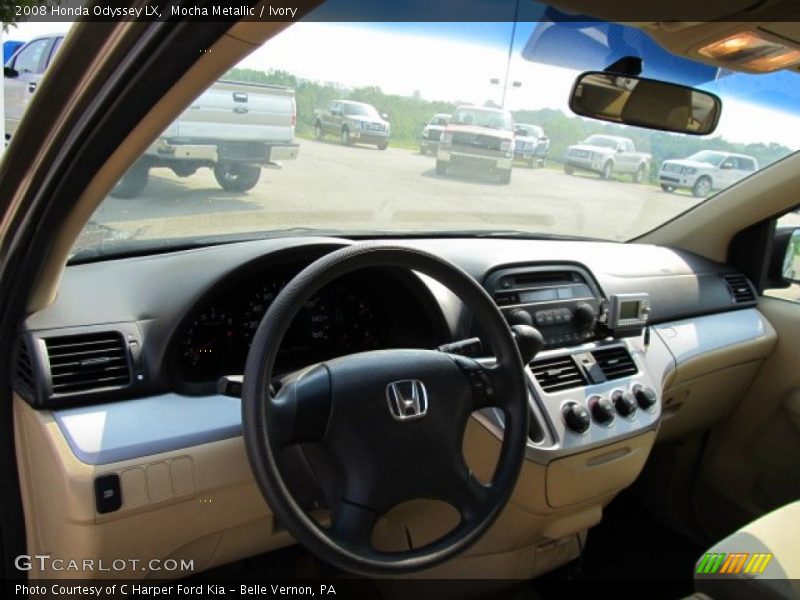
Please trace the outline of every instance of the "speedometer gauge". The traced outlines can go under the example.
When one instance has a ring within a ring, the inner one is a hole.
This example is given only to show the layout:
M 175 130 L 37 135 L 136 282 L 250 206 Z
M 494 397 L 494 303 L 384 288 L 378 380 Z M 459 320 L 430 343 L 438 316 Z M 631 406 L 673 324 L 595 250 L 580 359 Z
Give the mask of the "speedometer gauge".
M 245 338 L 246 345 L 248 349 L 251 344 L 256 331 L 260 323 L 269 307 L 284 286 L 286 282 L 282 280 L 277 280 L 266 284 L 259 288 L 251 298 L 246 307 L 243 319 L 243 334 Z
M 224 374 L 239 360 L 238 343 L 238 336 L 235 318 L 226 310 L 212 307 L 199 315 L 187 328 L 181 341 L 181 356 L 183 364 L 200 378 L 210 378 Z

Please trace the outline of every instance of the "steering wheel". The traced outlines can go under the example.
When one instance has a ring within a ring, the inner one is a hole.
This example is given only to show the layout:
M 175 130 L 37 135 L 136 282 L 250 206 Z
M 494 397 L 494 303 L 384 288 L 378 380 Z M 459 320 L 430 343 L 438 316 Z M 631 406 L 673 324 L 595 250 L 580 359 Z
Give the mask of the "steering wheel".
M 451 263 L 426 252 L 383 243 L 362 243 L 332 252 L 303 269 L 276 297 L 258 327 L 247 359 L 242 390 L 243 430 L 250 465 L 261 492 L 277 518 L 299 542 L 320 558 L 344 570 L 370 577 L 417 572 L 444 562 L 473 544 L 491 525 L 510 498 L 524 459 L 529 419 L 526 384 L 520 354 L 509 327 L 493 300 L 473 278 Z M 428 275 L 449 288 L 466 304 L 482 327 L 497 360 L 490 367 L 467 358 L 432 350 L 418 349 L 377 350 L 344 356 L 308 367 L 285 378 L 275 393 L 270 384 L 279 346 L 294 316 L 315 293 L 339 276 L 358 269 L 377 266 L 406 268 Z M 460 523 L 443 537 L 424 546 L 396 552 L 377 551 L 371 543 L 371 532 L 379 517 L 401 502 L 422 498 L 445 501 L 460 513 Z M 294 444 L 311 444 L 332 468 L 319 480 L 331 514 L 331 527 L 323 527 L 304 511 L 293 496 L 278 468 L 278 452 Z M 463 436 L 471 412 L 494 405 L 504 411 L 505 427 L 500 455 L 492 481 L 484 485 L 471 474 L 462 453 Z

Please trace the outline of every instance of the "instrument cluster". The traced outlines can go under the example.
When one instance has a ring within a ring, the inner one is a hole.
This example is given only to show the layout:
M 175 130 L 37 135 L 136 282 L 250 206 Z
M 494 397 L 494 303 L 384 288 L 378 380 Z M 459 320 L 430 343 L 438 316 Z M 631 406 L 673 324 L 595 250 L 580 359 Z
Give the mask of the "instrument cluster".
M 338 356 L 389 347 L 433 347 L 438 339 L 436 323 L 432 323 L 430 312 L 410 281 L 410 275 L 384 269 L 364 269 L 344 276 L 329 284 L 305 303 L 293 321 L 282 342 L 276 366 L 276 373 L 286 372 Z M 214 290 L 200 302 L 184 321 L 173 341 L 172 359 L 178 380 L 190 383 L 215 382 L 222 375 L 242 373 L 255 332 L 271 304 L 283 288 L 303 265 L 254 274 Z

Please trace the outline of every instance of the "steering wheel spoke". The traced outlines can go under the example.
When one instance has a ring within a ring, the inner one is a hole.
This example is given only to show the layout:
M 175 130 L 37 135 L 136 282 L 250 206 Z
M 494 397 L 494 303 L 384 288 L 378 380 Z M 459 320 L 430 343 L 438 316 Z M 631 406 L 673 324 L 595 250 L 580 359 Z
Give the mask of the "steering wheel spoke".
M 486 513 L 487 508 L 490 504 L 492 487 L 482 483 L 470 474 L 466 482 L 449 501 L 459 512 L 464 523 L 467 523 L 478 519 Z
M 354 552 L 371 554 L 374 550 L 371 541 L 372 531 L 379 517 L 378 513 L 368 508 L 343 500 L 339 505 L 333 516 L 329 534 L 339 544 Z
M 268 426 L 271 432 L 271 442 L 274 448 L 281 448 L 291 445 L 322 440 L 324 436 L 331 410 L 331 390 L 330 375 L 325 364 L 319 364 L 291 374 L 280 381 L 279 391 L 267 399 L 266 416 Z
M 493 407 L 503 407 L 509 397 L 513 400 L 513 392 L 506 383 L 507 373 L 504 367 L 498 364 L 488 364 L 469 358 L 457 355 L 450 355 L 461 369 L 468 381 L 471 389 L 472 411 Z

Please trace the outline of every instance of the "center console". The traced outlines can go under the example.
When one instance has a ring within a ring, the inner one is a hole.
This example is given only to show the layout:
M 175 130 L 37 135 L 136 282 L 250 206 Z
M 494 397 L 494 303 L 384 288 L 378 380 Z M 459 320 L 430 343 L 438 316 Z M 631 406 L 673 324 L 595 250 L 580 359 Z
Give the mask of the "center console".
M 531 325 L 541 331 L 545 347 L 526 367 L 530 390 L 533 426 L 528 451 L 529 458 L 543 464 L 564 456 L 601 446 L 657 429 L 660 417 L 660 387 L 648 371 L 646 358 L 650 343 L 648 320 L 650 309 L 648 293 L 604 296 L 589 272 L 578 264 L 509 267 L 494 271 L 486 278 L 485 285 L 510 325 Z M 484 414 L 484 423 L 500 432 L 502 428 L 502 412 L 491 411 Z

